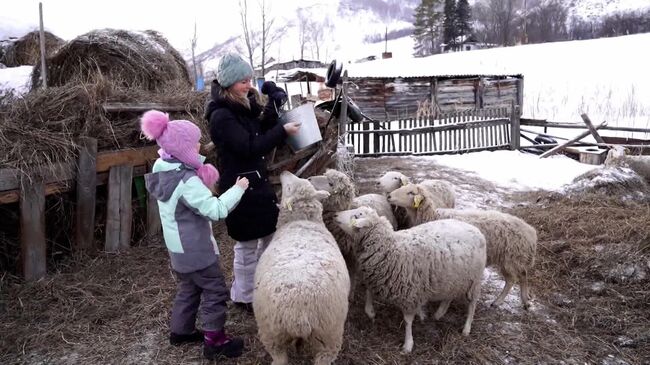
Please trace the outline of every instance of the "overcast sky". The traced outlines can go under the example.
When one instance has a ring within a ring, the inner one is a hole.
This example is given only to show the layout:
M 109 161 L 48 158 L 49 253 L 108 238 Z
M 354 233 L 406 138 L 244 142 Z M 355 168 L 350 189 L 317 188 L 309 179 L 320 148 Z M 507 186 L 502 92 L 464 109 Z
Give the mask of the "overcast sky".
M 200 51 L 241 32 L 238 0 L 213 0 L 209 1 L 189 0 L 174 1 L 146 0 L 41 0 L 44 8 L 44 22 L 45 28 L 60 37 L 68 40 L 94 29 L 111 28 L 134 30 L 154 29 L 162 33 L 174 47 L 182 51 L 189 49 L 196 20 L 199 46 Z M 38 26 L 38 0 L 0 0 L 0 39 L 11 29 L 21 30 L 25 28 L 29 30 Z M 338 0 L 266 0 L 270 7 L 273 15 L 277 17 L 279 22 L 287 21 L 279 17 L 295 18 L 295 10 L 299 7 L 313 6 L 327 8 L 338 4 Z M 248 0 L 251 19 L 258 16 L 259 0 Z

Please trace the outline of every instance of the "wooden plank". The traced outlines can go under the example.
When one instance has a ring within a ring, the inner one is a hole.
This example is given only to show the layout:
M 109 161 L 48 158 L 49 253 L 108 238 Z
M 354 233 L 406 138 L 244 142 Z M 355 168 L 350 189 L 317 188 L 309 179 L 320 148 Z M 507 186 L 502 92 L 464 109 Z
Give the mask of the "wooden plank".
M 321 144 L 317 144 L 313 146 L 303 150 L 299 151 L 289 158 L 285 160 L 273 164 L 268 167 L 268 171 L 273 171 L 298 162 L 300 160 L 311 155 L 317 151 L 320 145 Z
M 96 169 L 97 147 L 97 140 L 93 138 L 82 137 L 79 142 L 80 148 L 76 174 L 76 180 L 75 245 L 76 249 L 88 252 L 94 248 L 94 238 L 95 216 L 96 196 L 97 176 Z
M 46 265 L 47 249 L 45 233 L 45 185 L 43 181 L 23 177 L 21 182 L 22 188 L 20 191 L 20 221 L 21 243 L 21 256 L 22 272 L 25 280 L 30 281 L 38 280 L 46 275 L 47 266 Z
M 605 143 L 605 142 L 593 125 L 590 119 L 586 113 L 582 113 L 584 114 L 581 114 L 581 119 L 582 117 L 583 121 L 587 126 L 590 132 L 596 141 L 596 142 L 601 143 Z
M 519 110 L 520 106 L 515 104 L 513 100 L 511 108 L 511 119 L 510 123 L 511 127 L 511 131 L 510 134 L 511 138 L 510 142 L 511 150 L 518 150 L 520 147 L 520 125 L 519 121 L 520 115 Z
M 549 128 L 572 129 L 583 129 L 586 127 L 582 124 L 576 123 L 563 123 L 549 122 L 545 120 L 530 119 L 526 118 L 520 118 L 520 125 L 531 126 L 545 127 Z M 650 133 L 650 128 L 623 127 L 615 126 L 605 126 L 600 128 L 600 130 L 605 130 L 618 131 L 629 132 Z
M 131 198 L 131 186 L 133 174 L 133 167 L 130 165 L 119 165 L 111 168 L 109 173 L 108 190 L 107 215 L 106 226 L 105 249 L 108 252 L 115 252 L 129 247 L 131 234 L 131 219 L 132 215 Z
M 554 154 L 560 151 L 590 134 L 589 130 L 586 131 L 554 148 L 540 155 L 540 158 L 544 158 Z M 599 129 L 603 126 L 608 122 L 603 122 L 594 128 Z
M 176 112 L 185 111 L 188 109 L 182 105 L 174 105 L 158 103 L 138 103 L 116 102 L 107 102 L 102 105 L 103 110 L 107 113 L 126 112 L 145 112 L 149 110 L 154 109 L 165 112 Z
M 149 146 L 144 148 L 102 152 L 97 155 L 97 172 L 102 172 L 109 171 L 111 167 L 121 165 L 128 164 L 132 166 L 144 165 L 149 161 L 154 160 L 158 158 L 158 146 Z
M 159 212 L 158 201 L 153 197 L 154 196 L 147 191 L 147 212 L 146 210 L 147 218 L 147 235 L 150 237 L 157 235 L 162 229 L 160 217 Z M 150 171 L 154 163 L 149 163 L 146 170 Z

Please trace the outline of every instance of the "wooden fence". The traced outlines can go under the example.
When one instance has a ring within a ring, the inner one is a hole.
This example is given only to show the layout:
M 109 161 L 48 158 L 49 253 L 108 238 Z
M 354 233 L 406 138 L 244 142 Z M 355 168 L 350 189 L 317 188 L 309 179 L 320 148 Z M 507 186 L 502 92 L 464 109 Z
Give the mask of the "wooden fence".
M 433 117 L 404 119 L 392 121 L 384 121 L 376 122 L 370 121 L 348 124 L 347 133 L 347 143 L 354 146 L 354 153 L 359 156 L 428 155 L 471 152 L 486 150 L 509 149 L 518 149 L 520 129 L 519 124 L 519 107 L 513 104 L 510 108 L 493 108 L 444 113 Z

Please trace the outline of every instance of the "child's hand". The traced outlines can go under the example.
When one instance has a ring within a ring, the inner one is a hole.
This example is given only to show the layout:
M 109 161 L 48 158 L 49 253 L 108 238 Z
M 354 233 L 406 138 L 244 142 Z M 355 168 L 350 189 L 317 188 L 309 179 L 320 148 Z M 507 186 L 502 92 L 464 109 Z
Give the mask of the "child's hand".
M 249 180 L 245 177 L 238 177 L 235 184 L 236 185 L 240 187 L 244 190 L 245 190 L 248 188 L 249 184 Z

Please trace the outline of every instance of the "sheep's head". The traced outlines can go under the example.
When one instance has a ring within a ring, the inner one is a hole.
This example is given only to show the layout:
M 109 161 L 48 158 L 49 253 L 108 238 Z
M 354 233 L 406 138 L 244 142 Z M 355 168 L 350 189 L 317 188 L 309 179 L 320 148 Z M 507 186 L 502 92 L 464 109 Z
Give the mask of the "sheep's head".
M 335 217 L 335 221 L 341 228 L 345 232 L 350 235 L 353 235 L 357 233 L 362 232 L 369 227 L 371 227 L 374 223 L 379 221 L 379 216 L 375 210 L 368 207 L 363 206 L 358 208 L 339 212 Z
M 378 180 L 377 184 L 380 189 L 386 193 L 390 193 L 401 187 L 410 183 L 410 181 L 408 177 L 401 173 L 396 171 L 388 171 Z
M 621 146 L 614 146 L 608 151 L 607 156 L 605 161 L 605 165 L 610 165 L 614 164 L 622 159 L 626 154 L 626 153 L 630 151 L 626 148 Z
M 348 208 L 350 203 L 355 195 L 355 187 L 352 181 L 345 173 L 332 169 L 328 169 L 323 175 L 319 175 L 308 178 L 309 182 L 318 190 L 326 191 L 331 194 L 330 198 L 323 202 L 324 208 L 327 211 L 339 211 Z
M 280 174 L 280 180 L 282 187 L 282 207 L 290 211 L 293 209 L 294 204 L 304 201 L 311 201 L 315 200 L 322 201 L 331 195 L 327 191 L 317 190 L 307 179 L 302 179 L 287 171 L 285 171 Z
M 400 206 L 405 208 L 418 209 L 423 201 L 425 200 L 425 195 L 421 186 L 417 184 L 407 184 L 395 190 L 389 194 L 387 198 L 390 203 L 394 205 Z

